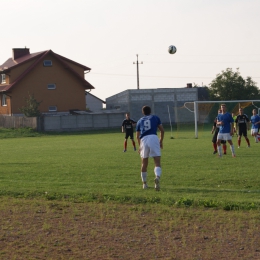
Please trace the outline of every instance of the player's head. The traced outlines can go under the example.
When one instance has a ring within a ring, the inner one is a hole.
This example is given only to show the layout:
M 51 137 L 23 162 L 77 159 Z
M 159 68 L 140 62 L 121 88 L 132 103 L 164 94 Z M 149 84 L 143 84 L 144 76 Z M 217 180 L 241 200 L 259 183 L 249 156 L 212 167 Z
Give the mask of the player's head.
M 243 108 L 239 108 L 239 114 L 242 115 L 243 113 Z
M 223 114 L 224 113 L 226 112 L 226 104 L 221 104 L 221 106 L 220 106 Z
M 151 113 L 151 108 L 148 106 L 143 106 L 142 109 L 142 113 L 145 115 L 150 115 Z
M 130 117 L 130 113 L 128 111 L 125 115 L 128 120 Z
M 253 109 L 252 111 L 253 115 L 256 115 L 257 113 L 256 109 Z

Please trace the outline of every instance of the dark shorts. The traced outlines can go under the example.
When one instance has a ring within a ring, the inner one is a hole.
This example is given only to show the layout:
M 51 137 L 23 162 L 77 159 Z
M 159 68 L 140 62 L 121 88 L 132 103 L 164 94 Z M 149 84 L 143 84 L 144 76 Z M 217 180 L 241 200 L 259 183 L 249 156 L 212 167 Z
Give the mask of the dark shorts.
M 126 129 L 125 138 L 126 139 L 128 139 L 129 136 L 131 140 L 132 139 L 133 140 L 134 139 L 133 136 L 133 130 L 128 131 L 130 130 L 127 131 Z
M 239 127 L 238 135 L 241 136 L 247 137 L 247 126 L 242 126 L 244 127 Z

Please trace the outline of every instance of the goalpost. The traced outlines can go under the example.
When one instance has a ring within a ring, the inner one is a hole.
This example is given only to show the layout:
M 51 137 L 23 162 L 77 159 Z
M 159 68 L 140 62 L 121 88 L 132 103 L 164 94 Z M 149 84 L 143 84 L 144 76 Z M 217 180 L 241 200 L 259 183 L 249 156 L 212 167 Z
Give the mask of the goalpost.
M 230 101 L 202 101 L 186 102 L 184 105 L 186 108 L 192 112 L 194 112 L 195 131 L 195 137 L 197 140 L 198 136 L 198 118 L 199 114 L 198 105 L 201 104 L 219 103 L 221 104 L 232 103 L 239 103 L 237 104 L 244 103 L 250 103 L 257 108 L 258 112 L 260 111 L 260 108 L 254 105 L 254 102 L 260 102 L 260 100 L 234 100 Z M 193 103 L 193 104 L 194 111 L 192 111 L 188 108 L 186 106 L 187 103 Z M 231 112 L 230 110 L 229 112 Z

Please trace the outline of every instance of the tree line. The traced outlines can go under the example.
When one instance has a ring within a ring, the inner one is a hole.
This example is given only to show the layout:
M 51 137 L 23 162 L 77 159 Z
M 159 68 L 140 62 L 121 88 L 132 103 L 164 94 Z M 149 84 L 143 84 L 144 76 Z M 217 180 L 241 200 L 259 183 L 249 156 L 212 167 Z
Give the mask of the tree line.
M 241 75 L 238 68 L 235 72 L 231 68 L 227 68 L 227 69 L 218 74 L 215 79 L 213 79 L 209 86 L 204 87 L 204 91 L 200 99 L 205 100 L 217 101 L 224 100 L 256 100 L 260 99 L 260 91 L 257 86 L 256 82 L 253 81 L 251 77 L 247 77 L 244 79 Z M 196 88 L 196 83 L 195 86 Z

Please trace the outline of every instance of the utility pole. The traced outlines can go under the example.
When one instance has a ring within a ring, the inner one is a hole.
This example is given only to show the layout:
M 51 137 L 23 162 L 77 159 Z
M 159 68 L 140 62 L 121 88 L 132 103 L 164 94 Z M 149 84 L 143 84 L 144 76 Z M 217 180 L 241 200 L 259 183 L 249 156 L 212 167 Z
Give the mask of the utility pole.
M 137 58 L 137 61 L 132 63 L 137 65 L 137 89 L 139 89 L 139 64 L 143 64 L 143 62 L 139 63 L 138 58 L 138 54 L 136 54 Z

